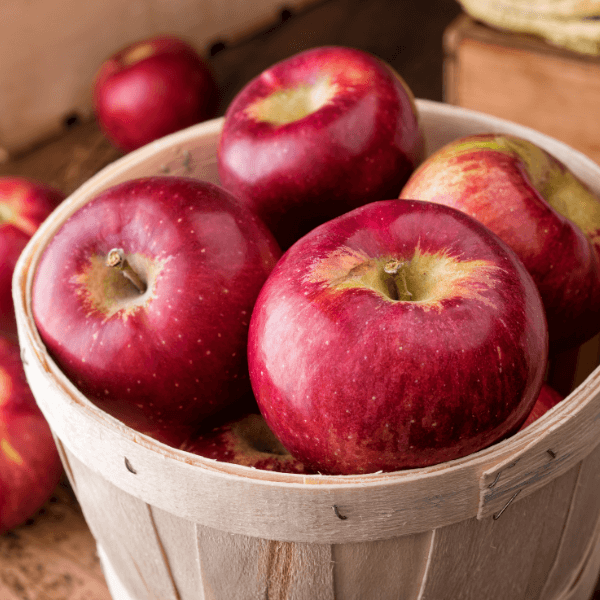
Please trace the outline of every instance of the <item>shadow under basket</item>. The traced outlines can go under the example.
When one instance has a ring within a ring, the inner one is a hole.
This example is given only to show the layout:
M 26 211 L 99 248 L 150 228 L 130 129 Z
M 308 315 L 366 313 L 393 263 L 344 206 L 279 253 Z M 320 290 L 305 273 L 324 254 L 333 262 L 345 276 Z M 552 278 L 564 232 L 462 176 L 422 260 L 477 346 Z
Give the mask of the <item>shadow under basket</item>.
M 219 183 L 215 155 L 222 119 L 216 119 L 170 135 L 123 157 L 90 179 L 66 200 L 38 230 L 22 254 L 15 271 L 13 290 L 24 364 L 30 386 L 53 431 L 66 470 L 97 544 L 109 588 L 115 600 L 238 600 L 253 599 L 334 600 L 587 600 L 593 592 L 600 566 L 600 376 L 597 338 L 550 364 L 549 377 L 553 384 L 570 392 L 569 397 L 524 431 L 487 449 L 461 459 L 431 467 L 388 474 L 353 476 L 311 476 L 275 473 L 215 461 L 173 449 L 128 428 L 93 405 L 65 377 L 50 358 L 36 330 L 31 311 L 32 279 L 42 251 L 66 218 L 102 190 L 130 178 L 168 173 L 191 176 Z M 429 152 L 458 137 L 479 132 L 497 131 L 518 134 L 548 149 L 600 194 L 600 167 L 579 152 L 534 130 L 480 113 L 431 101 L 417 100 Z

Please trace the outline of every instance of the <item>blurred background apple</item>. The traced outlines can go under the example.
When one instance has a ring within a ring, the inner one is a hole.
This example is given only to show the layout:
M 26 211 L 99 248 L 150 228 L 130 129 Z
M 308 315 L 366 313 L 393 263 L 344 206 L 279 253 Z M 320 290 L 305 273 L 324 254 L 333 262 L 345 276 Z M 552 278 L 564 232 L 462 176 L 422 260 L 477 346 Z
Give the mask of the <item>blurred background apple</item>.
M 218 107 L 217 87 L 209 66 L 191 45 L 173 36 L 160 36 L 143 40 L 130 45 L 111 56 L 99 67 L 93 86 L 93 105 L 98 122 L 103 132 L 112 143 L 124 152 L 133 150 L 163 136 L 213 117 Z

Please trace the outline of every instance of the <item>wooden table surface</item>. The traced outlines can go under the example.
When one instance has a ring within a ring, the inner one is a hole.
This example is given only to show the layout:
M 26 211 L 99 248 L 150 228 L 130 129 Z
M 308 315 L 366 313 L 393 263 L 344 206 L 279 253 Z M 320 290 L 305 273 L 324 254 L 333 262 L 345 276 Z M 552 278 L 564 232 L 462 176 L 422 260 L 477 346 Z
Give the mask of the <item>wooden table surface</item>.
M 244 84 L 274 62 L 309 47 L 332 44 L 353 46 L 371 52 L 390 63 L 404 78 L 417 97 L 441 101 L 443 96 L 442 83 L 442 35 L 445 28 L 460 12 L 455 0 L 431 0 L 427 3 L 401 2 L 394 0 L 327 0 L 295 15 L 283 12 L 281 22 L 233 46 L 215 47 L 210 60 L 222 93 L 220 113 Z M 0 600 L 111 600 L 98 560 L 94 540 L 84 520 L 75 497 L 66 479 L 60 483 L 52 497 L 41 510 L 24 524 L 0 537 Z M 121 156 L 103 137 L 95 122 L 76 123 L 61 135 L 22 155 L 0 165 L 0 175 L 19 175 L 34 178 L 56 187 L 69 194 L 100 169 Z M 593 597 L 600 600 L 600 591 Z

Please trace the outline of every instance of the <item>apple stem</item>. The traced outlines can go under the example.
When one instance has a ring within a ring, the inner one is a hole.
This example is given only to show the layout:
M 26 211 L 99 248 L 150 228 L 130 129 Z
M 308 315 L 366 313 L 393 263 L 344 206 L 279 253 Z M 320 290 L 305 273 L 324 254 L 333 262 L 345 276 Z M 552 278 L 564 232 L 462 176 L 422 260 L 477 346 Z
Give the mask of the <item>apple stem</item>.
M 395 259 L 390 259 L 384 266 L 384 273 L 396 276 L 387 280 L 390 297 L 394 300 L 410 300 L 412 293 L 408 290 L 405 270 L 406 262 Z M 398 281 L 401 281 L 403 289 L 401 290 L 398 289 Z
M 118 269 L 136 288 L 141 295 L 146 291 L 147 287 L 146 285 L 135 271 L 131 267 L 125 257 L 123 249 L 115 248 L 110 250 L 107 256 L 106 265 L 109 267 Z

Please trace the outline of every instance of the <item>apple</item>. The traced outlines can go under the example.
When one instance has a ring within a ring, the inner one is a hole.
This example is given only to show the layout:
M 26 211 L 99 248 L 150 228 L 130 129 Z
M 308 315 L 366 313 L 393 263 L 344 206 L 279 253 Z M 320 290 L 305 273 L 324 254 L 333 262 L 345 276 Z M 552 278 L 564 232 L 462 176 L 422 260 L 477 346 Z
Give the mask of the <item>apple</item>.
M 212 73 L 208 65 L 192 46 L 180 39 L 170 36 L 159 36 L 136 42 L 117 52 L 102 63 L 97 72 L 93 84 L 93 105 L 99 126 L 106 137 L 123 152 L 128 152 L 161 137 L 215 116 L 218 103 L 218 89 Z
M 79 390 L 102 409 L 135 429 L 172 445 L 180 443 L 206 418 L 250 391 L 246 357 L 247 331 L 253 304 L 262 285 L 281 253 L 265 225 L 220 186 L 185 177 L 159 176 L 129 180 L 103 191 L 67 219 L 46 246 L 35 271 L 32 287 L 32 313 L 41 337 L 51 357 Z
M 533 423 L 549 410 L 563 400 L 563 396 L 546 383 L 544 383 L 541 389 L 537 399 L 533 407 L 526 420 L 521 427 L 520 430 L 524 429 Z
M 63 470 L 55 443 L 49 426 L 37 405 L 26 380 L 18 344 L 7 338 L 0 337 L 0 534 L 22 523 L 31 516 L 47 501 L 58 484 Z
M 547 362 L 547 327 L 540 297 L 533 280 L 512 250 L 479 222 L 457 210 L 435 203 L 401 200 L 371 202 L 319 226 L 294 244 L 279 261 L 259 293 L 250 323 L 248 353 L 251 384 L 258 404 L 269 427 L 291 454 L 310 469 L 329 474 L 357 474 L 428 466 L 471 454 L 516 431 L 525 420 L 540 391 Z
M 63 193 L 53 187 L 31 179 L 17 176 L 2 176 L 0 180 L 0 335 L 17 340 L 17 330 L 11 289 L 12 276 L 17 259 L 30 238 L 44 220 L 65 198 Z
M 182 450 L 211 459 L 251 467 L 256 469 L 287 473 L 308 474 L 309 472 L 302 463 L 294 458 L 284 447 L 269 428 L 254 401 L 240 410 L 234 411 L 227 409 L 204 424 L 200 431 L 180 446 Z
M 318 224 L 371 201 L 395 198 L 411 173 L 423 158 L 424 142 L 413 94 L 401 77 L 388 65 L 371 54 L 352 48 L 332 46 L 315 48 L 302 52 L 275 64 L 248 83 L 235 97 L 227 108 L 217 150 L 218 170 L 222 185 L 254 209 L 274 233 L 281 247 L 285 249 Z
M 461 138 L 450 143 L 429 157 L 413 174 L 401 192 L 400 197 L 434 201 L 460 210 L 474 217 L 496 233 L 516 252 L 531 274 L 539 289 L 547 315 L 551 355 L 581 344 L 600 332 L 600 198 L 571 172 L 565 165 L 534 143 L 511 135 L 489 133 Z

